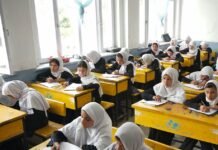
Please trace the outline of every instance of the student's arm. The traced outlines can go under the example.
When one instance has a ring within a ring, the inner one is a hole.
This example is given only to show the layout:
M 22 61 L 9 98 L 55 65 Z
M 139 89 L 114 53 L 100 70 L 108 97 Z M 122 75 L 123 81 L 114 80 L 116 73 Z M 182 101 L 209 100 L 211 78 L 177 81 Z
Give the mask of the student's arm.
M 73 83 L 81 83 L 80 77 L 79 76 L 75 76 L 75 77 L 69 79 L 68 83 L 70 84 Z
M 128 64 L 126 68 L 126 73 L 125 71 L 124 76 L 129 76 L 130 78 L 134 77 L 134 68 L 132 64 Z
M 184 103 L 186 106 L 197 109 L 200 109 L 201 104 L 202 106 L 201 101 L 203 101 L 204 97 L 205 99 L 205 94 L 203 93 L 201 94 L 200 94 L 196 97 L 190 100 L 186 100 Z
M 149 88 L 151 89 L 146 90 L 141 94 L 141 98 L 147 100 L 154 100 L 153 97 L 154 95 L 155 97 L 155 94 L 153 88 Z
M 114 71 L 119 69 L 119 65 L 116 63 L 112 65 L 107 71 L 109 73 L 115 72 Z
M 63 73 L 62 71 L 61 78 L 69 82 L 70 81 L 74 80 L 73 77 L 74 79 L 73 75 L 66 71 L 64 71 Z
M 193 82 L 192 81 L 192 80 L 186 77 L 182 77 L 182 82 L 189 83 Z
M 38 74 L 36 78 L 37 81 L 46 82 L 46 80 L 48 77 L 52 77 L 54 79 L 52 75 L 51 74 L 50 70 L 51 69 L 47 70 L 44 72 Z
M 159 70 L 160 69 L 160 65 L 158 60 L 156 59 L 151 63 L 152 64 L 148 66 L 149 69 L 154 70 Z
M 178 54 L 177 52 L 176 56 L 176 60 L 180 62 L 184 62 L 184 59 L 179 52 Z
M 89 89 L 95 89 L 96 90 L 100 87 L 98 83 L 91 83 L 87 85 L 82 85 L 84 90 Z
M 158 58 L 161 59 L 168 57 L 170 57 L 166 54 L 168 53 L 161 53 L 163 54 L 159 54 Z
M 189 50 L 189 48 L 187 48 L 183 50 L 180 50 L 180 53 L 183 54 L 187 54 Z
M 101 73 L 105 73 L 106 71 L 105 63 L 105 59 L 103 58 L 102 58 L 95 64 L 95 68 L 91 70 L 92 72 Z

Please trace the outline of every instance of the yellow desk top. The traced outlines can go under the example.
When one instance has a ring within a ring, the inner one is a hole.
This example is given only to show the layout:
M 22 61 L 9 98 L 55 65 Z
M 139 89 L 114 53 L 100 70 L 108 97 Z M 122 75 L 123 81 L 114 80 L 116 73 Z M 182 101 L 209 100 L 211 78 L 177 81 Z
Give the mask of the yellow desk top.
M 189 58 L 195 58 L 195 56 L 194 55 L 186 54 L 181 54 L 182 57 Z
M 218 114 L 217 114 L 214 116 L 208 116 L 197 112 L 191 111 L 184 105 L 182 104 L 174 104 L 169 102 L 160 106 L 156 107 L 151 106 L 138 102 L 134 104 L 131 106 L 135 109 L 150 111 L 165 114 L 167 114 L 174 117 L 181 118 L 189 119 L 208 124 L 216 125 L 218 130 L 218 121 L 215 120 L 218 120 Z
M 85 93 L 87 93 L 91 91 L 93 90 L 91 89 L 89 89 L 81 91 L 75 91 L 77 90 L 69 91 L 65 91 L 63 86 L 59 86 L 50 88 L 42 85 L 39 83 L 31 83 L 29 86 L 33 88 L 35 87 L 40 88 L 47 90 L 53 91 L 59 93 L 71 96 L 79 96 Z
M 47 145 L 50 140 L 49 138 L 48 140 L 47 140 L 43 142 L 38 145 L 35 146 L 30 149 L 31 150 L 44 150 L 42 149 L 46 148 Z
M 175 60 L 160 60 L 161 65 L 162 64 L 166 64 L 171 65 L 178 64 L 179 62 Z
M 0 104 L 0 126 L 1 126 L 8 123 L 19 119 L 24 118 L 24 117 L 26 114 L 25 112 L 14 109 Z
M 130 79 L 129 78 L 128 76 L 120 76 L 116 78 L 105 78 L 103 75 L 103 74 L 91 72 L 92 76 L 93 75 L 100 80 L 105 81 L 116 82 L 120 82 L 126 80 Z
M 198 95 L 205 92 L 203 91 L 205 90 L 197 90 L 183 85 L 183 87 L 185 91 L 185 93 L 189 94 Z

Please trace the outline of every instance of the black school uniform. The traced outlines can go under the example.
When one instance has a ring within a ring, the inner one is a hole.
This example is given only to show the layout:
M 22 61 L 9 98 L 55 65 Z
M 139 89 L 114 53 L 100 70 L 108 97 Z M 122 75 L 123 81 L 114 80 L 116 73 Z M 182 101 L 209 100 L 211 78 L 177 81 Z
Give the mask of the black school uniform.
M 208 59 L 205 61 L 200 62 L 202 63 L 202 67 L 210 65 L 209 61 L 210 63 L 210 59 L 212 52 L 212 50 L 209 46 L 206 50 L 208 53 Z M 201 46 L 200 44 L 199 48 L 200 52 L 202 50 Z
M 159 54 L 155 55 L 155 54 L 150 48 L 149 50 L 140 54 L 140 56 L 144 55 L 145 54 L 153 54 L 154 56 L 155 57 L 159 59 L 161 59 L 161 55 L 163 54 L 163 51 L 160 51 Z
M 95 68 L 91 70 L 92 72 L 101 73 L 105 73 L 106 71 L 105 63 L 106 65 L 106 63 L 104 58 L 100 58 L 100 60 L 96 63 L 94 64 Z
M 189 107 L 200 110 L 200 105 L 202 105 L 202 103 L 207 106 L 209 106 L 209 104 L 206 100 L 205 97 L 206 99 L 206 97 L 205 93 L 202 93 L 200 94 L 196 97 L 190 100 L 185 101 L 184 104 Z M 185 150 L 192 150 L 198 141 L 199 140 L 197 140 L 190 138 L 186 138 L 182 145 L 181 145 L 180 149 Z M 200 141 L 201 146 L 201 150 L 213 150 L 213 147 L 212 149 L 213 145 L 214 144 L 208 143 L 209 142 Z M 215 146 L 217 147 L 218 145 L 214 145 Z

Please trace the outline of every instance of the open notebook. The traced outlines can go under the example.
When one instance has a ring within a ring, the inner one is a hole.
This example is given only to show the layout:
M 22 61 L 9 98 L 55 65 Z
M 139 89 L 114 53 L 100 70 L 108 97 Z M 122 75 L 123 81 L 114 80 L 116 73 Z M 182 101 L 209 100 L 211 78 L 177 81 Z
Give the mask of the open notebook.
M 117 78 L 121 75 L 108 74 L 103 74 L 102 76 L 105 78 Z
M 147 101 L 143 99 L 139 102 L 141 103 L 152 106 L 158 106 L 166 103 L 168 101 L 166 100 L 161 100 L 160 102 L 152 100 Z
M 41 82 L 43 83 L 39 83 L 42 85 L 50 88 L 60 86 L 61 84 L 57 82 L 50 83 L 46 82 Z
M 202 88 L 204 87 L 198 87 L 197 85 L 189 84 L 183 84 L 183 85 L 193 89 L 200 90 L 204 89 Z
M 60 146 L 60 150 L 82 150 L 82 149 L 70 143 L 66 142 L 61 142 Z M 53 148 L 49 147 L 47 147 L 42 150 L 50 150 Z
M 71 84 L 64 89 L 65 91 L 69 91 L 76 90 L 76 88 L 82 86 L 82 84 L 73 83 Z
M 213 109 L 212 110 L 211 108 L 209 112 L 203 112 L 200 110 L 188 107 L 190 108 L 187 109 L 189 109 L 196 112 L 202 113 L 208 115 L 212 115 L 216 113 L 218 111 Z

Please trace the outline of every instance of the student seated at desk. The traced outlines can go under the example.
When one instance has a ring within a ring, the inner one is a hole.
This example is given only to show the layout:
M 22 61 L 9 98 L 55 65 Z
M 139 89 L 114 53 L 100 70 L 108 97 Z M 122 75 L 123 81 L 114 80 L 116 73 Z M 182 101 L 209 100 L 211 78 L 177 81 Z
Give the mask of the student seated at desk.
M 41 94 L 35 90 L 26 86 L 24 87 L 23 85 L 24 83 L 16 81 L 9 81 L 4 84 L 2 88 L 2 94 L 6 96 L 11 97 L 14 101 L 18 101 L 19 103 L 20 110 L 25 112 L 28 114 L 27 115 L 24 120 L 24 127 L 25 135 L 29 137 L 33 135 L 34 131 L 48 124 L 48 118 L 47 111 L 49 108 L 49 104 Z
M 143 95 L 142 93 L 142 98 L 146 100 L 152 100 L 159 101 L 162 99 L 168 99 L 176 103 L 183 103 L 185 99 L 185 92 L 182 85 L 178 80 L 178 72 L 176 69 L 172 68 L 168 68 L 164 70 L 162 74 L 162 82 L 156 85 L 152 88 L 148 90 L 144 91 Z M 174 134 L 159 130 L 151 128 L 149 133 L 149 137 L 150 139 L 158 141 L 164 143 L 168 145 L 171 145 L 171 142 L 174 136 Z
M 200 70 L 201 63 L 200 58 L 200 50 L 196 47 L 196 43 L 193 41 L 192 40 L 189 44 L 189 47 L 185 49 L 180 51 L 180 53 L 184 54 L 188 54 L 195 57 L 194 64 L 193 66 L 188 68 L 185 68 L 183 69 L 191 72 L 192 71 L 196 71 Z
M 214 73 L 213 69 L 209 66 L 205 66 L 205 67 L 200 70 L 202 71 L 197 71 L 190 74 L 182 78 L 182 81 L 186 83 L 190 83 L 196 85 L 200 87 L 203 87 L 209 80 L 213 79 L 213 73 Z
M 151 54 L 144 54 L 142 57 L 141 61 L 137 64 L 137 67 L 146 68 L 150 69 L 154 71 L 155 71 L 155 84 L 160 82 L 161 80 L 161 67 L 158 59 L 156 58 Z
M 176 60 L 180 62 L 183 62 L 184 60 L 180 53 L 176 52 L 176 51 L 175 47 L 171 46 L 169 46 L 165 51 L 164 53 L 160 55 L 160 58 L 163 60 Z
M 105 63 L 106 65 L 106 63 L 104 58 L 102 57 L 101 56 L 98 52 L 93 50 L 94 51 L 92 51 L 88 53 L 87 52 L 86 58 L 87 56 L 88 60 L 91 64 L 90 63 L 91 69 L 92 72 L 101 73 L 105 73 L 106 71 Z
M 68 68 L 63 67 L 63 62 L 61 58 L 52 58 L 49 62 L 50 67 L 51 68 L 42 73 L 38 74 L 36 78 L 38 82 L 39 81 L 44 82 L 50 82 L 48 83 L 54 82 L 58 82 L 66 80 L 67 81 L 72 80 L 73 77 L 72 74 Z
M 119 127 L 115 134 L 116 142 L 111 144 L 110 146 L 103 150 L 151 150 L 153 149 L 144 144 L 144 139 L 145 137 L 143 132 L 141 128 L 135 124 L 131 122 L 127 122 L 125 123 Z
M 178 45 L 177 44 L 177 40 L 174 38 L 172 38 L 170 42 L 170 46 L 174 47 L 175 48 L 178 53 L 179 51 L 180 46 Z
M 101 103 L 101 97 L 103 94 L 102 89 L 99 82 L 95 77 L 90 74 L 91 73 L 90 69 L 91 70 L 89 65 L 88 62 L 84 61 L 80 61 L 78 65 L 77 66 L 77 70 L 78 76 L 73 78 L 74 79 L 70 80 L 68 84 L 75 83 L 81 83 L 83 84 L 75 89 L 79 91 L 89 89 L 94 89 L 92 93 L 95 102 Z
M 199 50 L 202 51 L 207 51 L 208 53 L 208 57 L 206 61 L 203 61 L 201 62 L 203 67 L 209 65 L 211 55 L 212 51 L 212 50 L 208 45 L 206 42 L 202 41 L 199 46 Z
M 144 52 L 141 54 L 140 53 L 141 57 L 143 54 L 153 54 L 154 56 L 155 57 L 159 59 L 161 54 L 163 54 L 163 52 L 160 48 L 159 50 L 159 43 L 157 42 L 153 42 L 151 46 L 151 50 L 150 48 L 148 51 Z
M 137 90 L 134 86 L 133 88 L 133 78 L 135 74 L 135 68 L 133 63 L 129 61 L 128 60 L 128 54 L 124 52 L 119 52 L 116 56 L 116 63 L 111 66 L 108 70 L 108 73 L 111 73 L 117 75 L 122 75 L 127 76 L 132 80 L 129 80 L 128 84 L 130 92 L 127 93 L 132 93 L 133 91 L 133 93 L 137 92 Z
M 110 118 L 107 113 L 102 106 L 97 103 L 93 102 L 91 102 L 82 107 L 81 112 L 81 116 L 75 119 L 70 123 L 66 125 L 58 131 L 54 132 L 51 137 L 51 142 L 49 142 L 49 146 L 53 145 L 53 150 L 54 148 L 58 149 L 60 145 L 61 142 L 66 141 L 67 141 L 75 145 L 80 147 L 84 150 L 102 150 L 104 149 L 111 144 L 112 134 L 112 123 Z
M 206 112 L 210 110 L 210 109 L 214 109 L 218 110 L 218 82 L 215 80 L 211 80 L 207 82 L 205 86 L 205 93 L 200 94 L 195 98 L 194 99 L 185 101 L 184 103 L 186 106 L 201 110 L 201 111 Z M 192 150 L 196 144 L 198 140 L 192 139 L 187 137 L 183 143 L 180 148 L 183 150 Z M 213 150 L 213 144 L 208 143 L 206 142 L 200 141 L 201 145 L 201 150 Z
M 180 48 L 180 51 L 184 50 L 188 48 L 189 48 L 189 44 L 192 40 L 190 36 L 187 36 L 186 39 L 179 44 Z
M 124 52 L 127 53 L 128 57 L 128 61 L 135 63 L 134 62 L 134 56 L 131 54 L 130 53 L 128 48 L 122 48 L 120 51 L 120 53 Z

